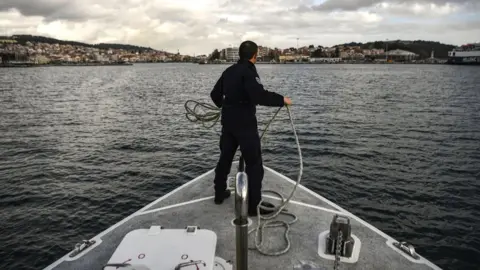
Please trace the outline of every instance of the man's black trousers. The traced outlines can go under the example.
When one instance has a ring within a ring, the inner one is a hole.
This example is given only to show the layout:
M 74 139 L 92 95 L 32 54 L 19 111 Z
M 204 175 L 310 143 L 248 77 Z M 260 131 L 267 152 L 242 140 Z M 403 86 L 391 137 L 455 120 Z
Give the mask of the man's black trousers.
M 225 191 L 227 178 L 231 168 L 232 162 L 239 145 L 246 166 L 245 170 L 248 176 L 248 203 L 250 212 L 256 212 L 256 208 L 261 199 L 261 191 L 264 172 L 262 159 L 261 146 L 258 130 L 254 128 L 233 131 L 223 128 L 220 140 L 220 146 L 221 154 L 215 170 L 215 177 L 214 181 L 215 187 L 215 192 L 221 194 Z

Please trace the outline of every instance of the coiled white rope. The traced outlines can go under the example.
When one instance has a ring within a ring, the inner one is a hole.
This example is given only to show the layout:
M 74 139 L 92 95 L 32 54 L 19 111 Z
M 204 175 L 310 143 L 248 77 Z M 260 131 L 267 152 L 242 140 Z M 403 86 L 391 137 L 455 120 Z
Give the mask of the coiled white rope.
M 255 247 L 249 249 L 254 250 L 258 250 L 261 254 L 269 256 L 276 256 L 281 255 L 289 251 L 291 244 L 289 237 L 290 225 L 294 224 L 299 218 L 294 214 L 286 211 L 286 207 L 293 196 L 301 180 L 303 172 L 303 160 L 298 137 L 293 121 L 292 114 L 289 106 L 284 106 L 286 107 L 298 150 L 300 166 L 296 182 L 290 194 L 286 199 L 279 192 L 271 190 L 262 190 L 263 194 L 268 193 L 275 194 L 283 202 L 278 206 L 273 208 L 269 208 L 262 205 L 263 201 L 263 197 L 257 207 L 257 219 L 258 217 L 257 227 L 249 231 L 248 234 L 249 234 L 255 231 Z M 189 100 L 185 104 L 187 119 L 194 123 L 201 122 L 204 127 L 211 128 L 217 123 L 220 117 L 221 113 L 220 109 L 215 106 L 205 103 Z M 286 245 L 284 249 L 277 251 L 270 251 L 262 246 L 265 228 L 279 227 L 284 225 L 285 229 L 284 237 L 286 242 Z M 281 109 L 280 107 L 271 119 L 267 124 L 260 138 L 262 140 L 270 125 L 276 117 Z M 273 220 L 281 214 L 292 217 L 292 221 Z M 273 210 L 273 213 L 267 216 L 263 216 L 259 213 L 261 208 L 267 210 Z M 191 103 L 195 104 L 192 109 L 187 106 Z M 205 125 L 206 122 L 214 122 L 210 126 Z M 211 110 L 206 112 L 201 112 L 200 109 L 205 110 Z M 265 222 L 261 223 L 263 219 Z
M 300 167 L 296 182 L 289 196 L 285 199 L 279 192 L 271 190 L 263 190 L 262 193 L 271 193 L 276 195 L 281 199 L 282 203 L 278 206 L 272 209 L 262 205 L 263 201 L 263 197 L 257 207 L 257 219 L 258 217 L 257 227 L 249 231 L 249 234 L 255 231 L 255 248 L 250 248 L 258 250 L 261 254 L 269 256 L 279 256 L 289 251 L 291 245 L 289 237 L 290 225 L 294 224 L 299 219 L 295 214 L 287 212 L 285 209 L 295 192 L 301 180 L 303 172 L 303 160 L 298 137 L 293 121 L 292 115 L 289 106 L 286 107 L 296 143 L 299 156 Z M 285 229 L 284 237 L 286 242 L 286 246 L 283 250 L 275 251 L 269 251 L 262 247 L 264 232 L 265 228 L 279 227 L 284 225 Z M 294 219 L 288 222 L 281 220 L 272 220 L 281 214 L 290 216 Z M 267 216 L 263 216 L 259 213 L 261 208 L 274 211 L 273 213 Z M 264 132 L 268 129 L 268 125 Z M 263 219 L 265 222 L 261 223 Z

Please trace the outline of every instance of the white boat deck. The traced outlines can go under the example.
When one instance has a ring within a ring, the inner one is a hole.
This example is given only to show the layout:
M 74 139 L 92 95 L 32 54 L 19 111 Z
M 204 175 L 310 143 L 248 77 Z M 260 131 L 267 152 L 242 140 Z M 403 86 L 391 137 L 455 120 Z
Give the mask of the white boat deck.
M 221 205 L 213 204 L 213 170 L 205 174 L 187 183 L 126 218 L 93 238 L 97 242 L 81 253 L 79 257 L 74 260 L 69 260 L 68 254 L 45 269 L 53 269 L 92 270 L 101 269 L 108 262 L 117 247 L 127 233 L 133 230 L 143 228 L 147 229 L 154 225 L 159 225 L 168 229 L 182 229 L 188 226 L 198 226 L 202 229 L 207 229 L 215 232 L 217 236 L 216 256 L 235 262 L 235 227 L 231 224 L 234 217 L 234 194 Z M 306 188 L 300 185 L 293 199 L 287 207 L 288 211 L 297 215 L 299 219 L 291 228 L 289 235 L 291 240 L 291 247 L 288 253 L 274 257 L 262 255 L 254 250 L 248 251 L 248 259 L 249 269 L 292 269 L 302 261 L 312 262 L 322 269 L 333 269 L 334 262 L 318 255 L 318 234 L 328 230 L 335 213 L 350 217 L 352 228 L 352 234 L 360 239 L 361 245 L 358 261 L 354 263 L 348 263 L 342 258 L 339 269 L 380 269 L 384 270 L 391 269 L 441 269 L 422 257 L 416 260 L 391 245 L 396 241 L 369 224 Z M 266 167 L 263 188 L 281 192 L 286 197 L 291 191 L 295 182 Z M 284 244 L 283 234 L 285 229 L 281 228 L 267 229 L 265 237 L 266 246 L 270 249 L 281 249 Z M 253 246 L 253 233 L 249 239 L 249 246 Z M 257 224 L 257 218 L 253 218 L 251 228 Z M 271 203 L 279 204 L 278 200 L 270 198 Z

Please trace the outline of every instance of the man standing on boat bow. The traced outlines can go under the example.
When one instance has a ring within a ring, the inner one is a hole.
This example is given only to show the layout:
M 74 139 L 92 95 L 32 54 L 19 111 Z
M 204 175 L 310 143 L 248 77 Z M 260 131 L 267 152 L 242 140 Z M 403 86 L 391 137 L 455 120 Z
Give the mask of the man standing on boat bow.
M 258 49 L 257 45 L 251 41 L 244 41 L 239 48 L 239 61 L 226 69 L 216 83 L 211 93 L 211 97 L 216 106 L 222 109 L 221 119 L 222 131 L 220 142 L 221 154 L 215 170 L 214 184 L 215 188 L 215 203 L 220 204 L 231 195 L 226 189 L 226 182 L 238 145 L 246 164 L 246 172 L 248 176 L 248 210 L 249 216 L 257 216 L 257 207 L 261 199 L 261 191 L 264 174 L 260 141 L 256 116 L 256 105 L 279 107 L 293 104 L 289 98 L 273 92 L 265 91 L 255 67 Z M 260 208 L 262 216 L 273 212 Z

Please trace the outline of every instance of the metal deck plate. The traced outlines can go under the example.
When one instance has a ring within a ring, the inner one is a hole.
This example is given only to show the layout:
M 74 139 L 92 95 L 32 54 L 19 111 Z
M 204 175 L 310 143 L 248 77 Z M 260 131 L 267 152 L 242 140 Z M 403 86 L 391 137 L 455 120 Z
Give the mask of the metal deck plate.
M 235 227 L 231 224 L 234 217 L 234 201 L 232 197 L 228 199 L 220 206 L 213 203 L 213 171 L 210 171 L 168 194 L 103 232 L 94 238 L 97 242 L 91 247 L 84 251 L 82 256 L 72 261 L 65 261 L 66 256 L 45 269 L 101 269 L 109 260 L 117 247 L 127 233 L 136 229 L 149 228 L 153 225 L 159 225 L 168 229 L 182 229 L 188 226 L 196 226 L 216 232 L 217 238 L 216 255 L 226 260 L 235 261 Z M 441 269 L 422 257 L 417 262 L 398 249 L 392 248 L 392 244 L 395 240 L 364 221 L 302 186 L 299 186 L 293 200 L 288 207 L 289 211 L 294 213 L 299 217 L 299 221 L 292 225 L 290 233 L 291 245 L 290 251 L 283 255 L 275 257 L 264 256 L 255 251 L 249 251 L 249 269 L 291 269 L 301 261 L 309 261 L 321 267 L 320 269 L 333 269 L 333 262 L 318 255 L 318 235 L 328 229 L 334 214 L 348 215 L 351 219 L 352 233 L 361 240 L 362 245 L 357 263 L 340 262 L 340 269 L 383 269 L 413 269 Z M 287 196 L 293 187 L 293 181 L 270 169 L 266 168 L 263 188 L 276 190 Z M 273 228 L 266 231 L 264 243 L 268 249 L 280 249 L 284 246 L 283 228 Z M 257 218 L 252 218 L 253 224 L 249 227 L 256 226 Z M 253 233 L 248 241 L 253 247 Z M 269 202 L 280 203 L 276 199 L 269 198 Z

